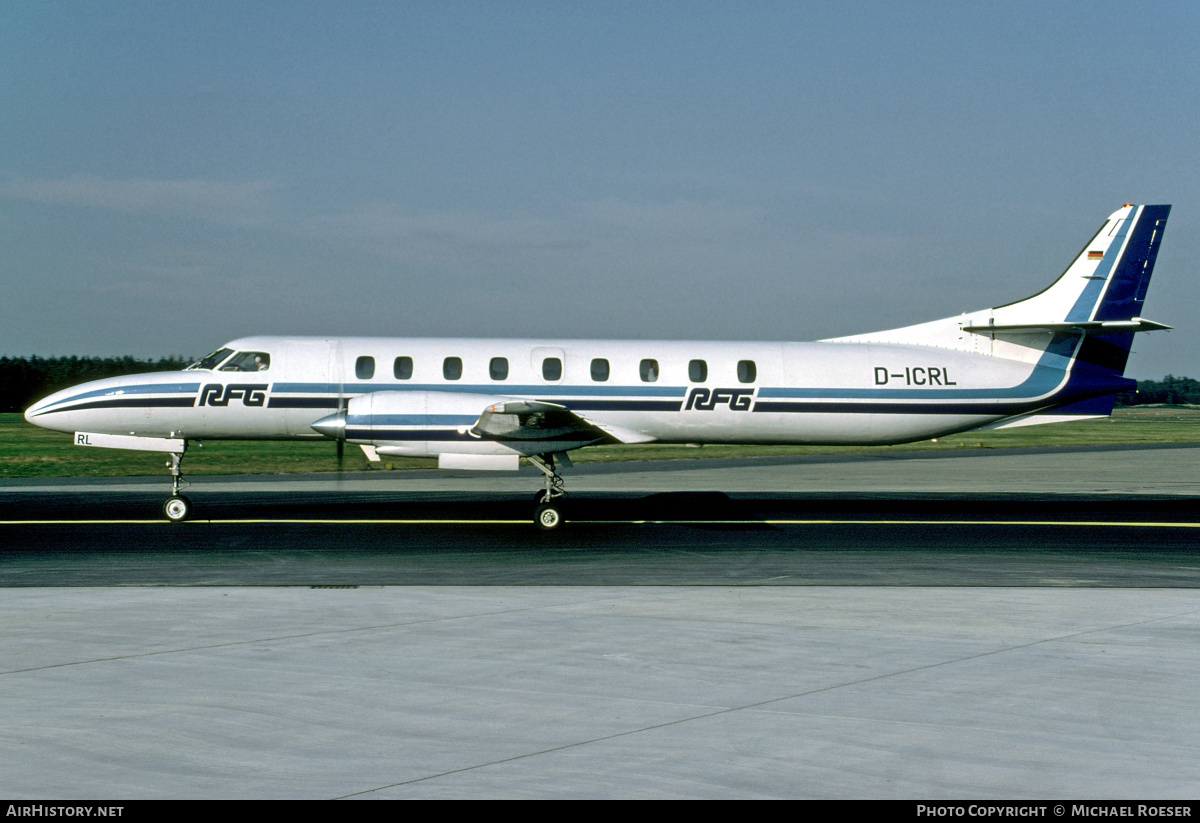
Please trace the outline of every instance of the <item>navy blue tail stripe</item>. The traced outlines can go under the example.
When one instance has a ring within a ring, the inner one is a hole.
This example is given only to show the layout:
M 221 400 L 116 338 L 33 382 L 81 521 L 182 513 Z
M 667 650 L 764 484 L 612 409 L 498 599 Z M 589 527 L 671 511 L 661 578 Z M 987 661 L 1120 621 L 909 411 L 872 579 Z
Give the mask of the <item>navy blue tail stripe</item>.
M 1146 294 L 1170 209 L 1169 205 L 1149 206 L 1143 208 L 1126 246 L 1126 250 L 1121 259 L 1096 312 L 1094 319 L 1099 321 L 1132 319 L 1141 315 L 1142 302 Z

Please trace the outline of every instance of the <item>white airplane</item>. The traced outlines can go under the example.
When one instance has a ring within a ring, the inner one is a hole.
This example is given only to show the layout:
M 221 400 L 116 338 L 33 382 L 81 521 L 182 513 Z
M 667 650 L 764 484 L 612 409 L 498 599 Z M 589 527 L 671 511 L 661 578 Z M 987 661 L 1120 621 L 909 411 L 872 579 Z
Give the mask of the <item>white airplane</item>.
M 190 517 L 193 505 L 180 493 L 182 459 L 190 441 L 249 439 L 271 440 L 325 438 L 361 445 L 368 456 L 436 457 L 441 468 L 516 470 L 522 456 L 546 474 L 534 521 L 546 530 L 562 523 L 560 464 L 569 465 L 567 451 L 598 443 L 899 444 L 965 431 L 1105 416 L 1112 411 L 1115 394 L 1136 387 L 1123 374 L 1134 333 L 1170 328 L 1140 317 L 1170 205 L 1126 205 L 1114 212 L 1057 280 L 1044 291 L 1021 301 L 905 328 L 806 343 L 765 342 L 263 337 L 238 338 L 182 371 L 143 374 L 92 381 L 51 395 L 30 407 L 24 417 L 37 426 L 73 433 L 77 445 L 159 451 L 171 455 L 172 493 L 162 509 L 175 522 Z

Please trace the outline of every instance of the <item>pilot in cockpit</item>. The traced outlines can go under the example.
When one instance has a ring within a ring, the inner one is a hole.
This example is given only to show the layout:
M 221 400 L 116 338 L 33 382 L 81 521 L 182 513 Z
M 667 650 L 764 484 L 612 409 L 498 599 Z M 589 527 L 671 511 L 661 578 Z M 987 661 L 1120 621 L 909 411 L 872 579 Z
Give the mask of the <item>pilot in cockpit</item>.
M 270 366 L 270 354 L 263 352 L 241 352 L 232 357 L 220 367 L 220 371 L 246 372 L 267 371 Z

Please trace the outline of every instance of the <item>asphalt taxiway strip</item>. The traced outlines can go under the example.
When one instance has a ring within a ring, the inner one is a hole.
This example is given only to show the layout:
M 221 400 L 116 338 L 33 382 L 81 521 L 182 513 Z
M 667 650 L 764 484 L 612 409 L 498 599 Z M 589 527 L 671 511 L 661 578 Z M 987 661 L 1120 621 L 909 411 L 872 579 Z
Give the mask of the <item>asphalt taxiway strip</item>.
M 0 524 L 0 585 L 715 585 L 1042 586 L 1200 586 L 1200 521 L 1191 498 L 1028 497 L 1011 495 L 981 500 L 972 495 L 887 496 L 729 495 L 713 492 L 572 495 L 562 528 L 541 534 L 528 518 L 533 508 L 526 496 L 397 494 L 385 488 L 339 495 L 321 491 L 196 494 L 197 509 L 213 516 L 177 524 L 145 514 L 157 511 L 160 502 L 151 489 L 88 500 L 71 495 L 22 495 L 20 519 Z
M 1073 520 L 1037 520 L 1015 519 L 998 520 L 914 519 L 847 519 L 689 519 L 676 518 L 663 520 L 646 519 L 628 520 L 574 520 L 566 521 L 578 525 L 620 525 L 793 526 L 872 525 L 881 526 L 1016 526 L 1077 528 L 1081 527 L 1127 529 L 1149 528 L 1168 529 L 1200 529 L 1200 522 Z M 320 525 L 373 526 L 420 525 L 475 526 L 529 526 L 529 521 L 524 519 L 380 518 L 234 518 L 185 520 L 190 525 L 222 526 L 255 525 Z M 0 526 L 114 526 L 147 525 L 179 529 L 179 525 L 160 519 L 22 519 L 18 520 L 0 520 Z

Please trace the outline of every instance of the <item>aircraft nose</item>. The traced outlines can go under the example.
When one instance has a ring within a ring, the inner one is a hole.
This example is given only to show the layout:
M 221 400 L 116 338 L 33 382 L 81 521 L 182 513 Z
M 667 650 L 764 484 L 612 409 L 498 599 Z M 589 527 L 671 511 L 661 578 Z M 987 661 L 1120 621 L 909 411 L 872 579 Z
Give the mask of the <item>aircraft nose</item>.
M 323 435 L 332 439 L 339 440 L 344 439 L 345 428 L 346 424 L 346 411 L 340 411 L 336 413 L 320 419 L 311 424 L 311 428 Z
M 56 392 L 30 405 L 24 412 L 23 416 L 25 421 L 33 425 L 44 426 L 44 421 L 37 419 L 44 410 L 53 405 L 63 392 Z

